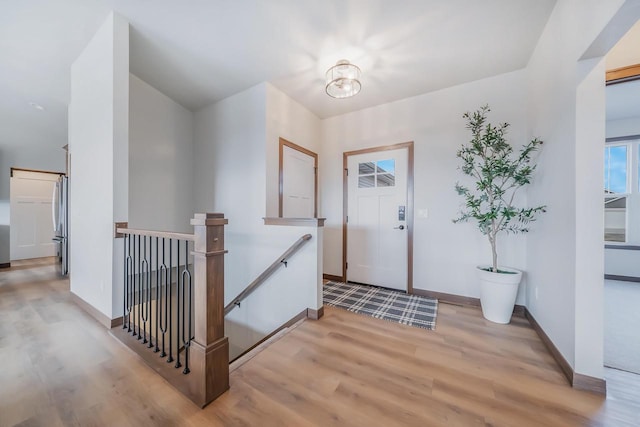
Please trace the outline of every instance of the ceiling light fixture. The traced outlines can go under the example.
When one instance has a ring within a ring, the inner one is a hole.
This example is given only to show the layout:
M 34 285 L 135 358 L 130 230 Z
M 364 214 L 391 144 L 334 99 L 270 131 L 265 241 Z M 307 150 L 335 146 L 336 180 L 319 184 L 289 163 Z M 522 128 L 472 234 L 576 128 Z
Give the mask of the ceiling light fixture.
M 33 102 L 29 102 L 29 105 L 35 109 L 39 111 L 43 111 L 46 109 L 43 106 L 37 103 Z
M 360 68 L 352 64 L 346 60 L 340 60 L 326 72 L 326 85 L 325 89 L 327 94 L 334 98 L 346 98 L 351 97 L 359 93 L 361 89 L 361 85 L 360 80 L 361 72 Z

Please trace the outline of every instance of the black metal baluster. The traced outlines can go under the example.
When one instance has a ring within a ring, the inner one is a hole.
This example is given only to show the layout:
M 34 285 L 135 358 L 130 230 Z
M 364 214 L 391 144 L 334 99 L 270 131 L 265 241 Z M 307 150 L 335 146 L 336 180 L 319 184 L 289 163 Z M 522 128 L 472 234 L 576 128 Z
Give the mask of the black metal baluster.
M 144 322 L 145 334 L 143 343 L 147 343 L 147 334 L 146 336 L 147 325 L 149 325 L 149 345 L 146 347 L 153 348 L 153 342 L 151 338 L 151 292 L 152 288 L 151 283 L 151 261 L 153 258 L 153 248 L 151 236 L 149 236 L 149 252 L 147 252 L 147 238 L 145 235 L 144 242 L 144 257 L 146 264 L 146 268 L 145 274 L 146 278 L 147 286 L 145 297 L 144 313 L 143 315 L 147 317 Z
M 169 281 L 167 285 L 169 290 L 168 303 L 169 311 L 168 309 L 169 319 L 167 325 L 169 332 L 169 355 L 167 359 L 167 363 L 173 362 L 172 349 L 172 329 L 173 331 L 172 322 L 172 309 L 173 303 L 171 299 L 172 273 L 172 243 L 173 239 L 169 239 Z
M 126 317 L 127 319 L 127 251 L 126 249 L 127 237 L 128 236 L 124 235 L 123 246 L 123 257 L 124 255 L 123 264 L 124 275 L 123 286 L 123 291 L 124 295 L 123 300 L 123 329 L 126 329 L 127 322 Z
M 176 356 L 177 360 L 174 368 L 178 368 L 182 366 L 180 359 L 180 345 L 183 338 L 181 336 L 181 331 L 184 327 L 184 307 L 182 307 L 182 319 L 181 317 L 181 286 L 183 286 L 182 277 L 179 273 L 180 269 L 180 240 L 177 240 L 177 247 L 176 251 L 177 255 L 177 265 L 176 269 L 177 275 L 176 310 L 177 327 L 176 334 L 177 332 L 176 343 Z M 183 324 L 181 326 L 181 319 Z
M 137 257 L 138 271 L 137 278 L 138 288 L 137 295 L 138 303 L 136 307 L 138 315 L 137 314 L 138 320 L 138 341 L 142 338 L 141 328 L 142 328 L 141 314 L 142 286 L 142 267 L 141 262 L 142 262 L 141 258 L 140 235 L 138 235 L 137 238 L 138 244 Z
M 160 351 L 158 346 L 159 344 L 159 297 L 161 288 L 160 279 L 159 256 L 159 239 L 157 236 L 155 241 L 156 251 L 156 295 L 155 324 L 155 347 L 154 352 L 156 353 Z
M 162 243 L 162 267 L 161 265 L 162 272 L 161 279 L 164 286 L 164 299 L 163 294 L 162 287 L 160 288 L 159 297 L 160 301 L 159 306 L 163 313 L 160 316 L 160 329 L 162 333 L 162 351 L 160 357 L 164 358 L 166 356 L 165 349 L 165 337 L 167 330 L 167 303 L 170 299 L 170 295 L 171 294 L 167 295 L 170 289 L 167 284 L 168 274 L 166 265 L 165 260 L 165 238 L 163 238 Z M 162 321 L 164 317 L 164 326 L 163 328 Z
M 142 261 L 140 261 L 140 316 L 143 321 L 139 324 L 142 328 L 142 343 L 145 344 L 147 343 L 147 319 L 145 318 L 147 297 L 146 291 L 147 269 L 147 236 L 142 236 Z
M 192 311 L 192 287 L 191 274 L 188 268 L 188 254 L 189 242 L 185 240 L 185 264 L 182 272 L 183 292 L 183 323 L 182 327 L 183 341 L 183 345 L 185 349 L 185 368 L 182 373 L 187 375 L 190 371 L 189 366 L 189 358 L 190 344 L 192 337 L 192 323 L 191 319 Z M 188 334 L 185 339 L 184 311 L 185 291 L 185 280 L 188 279 Z
M 138 261 L 136 254 L 136 242 L 137 236 L 133 234 L 132 250 L 133 248 L 132 271 L 132 276 L 131 280 L 132 290 L 132 307 L 133 331 L 132 335 L 137 337 L 136 324 L 137 309 L 136 302 L 136 268 Z
M 126 243 L 126 250 L 127 254 L 126 261 L 126 292 L 125 299 L 126 297 L 127 315 L 127 332 L 132 333 L 131 324 L 132 310 L 133 306 L 132 297 L 132 280 L 133 260 L 131 254 L 131 246 L 132 248 L 131 235 L 125 235 Z

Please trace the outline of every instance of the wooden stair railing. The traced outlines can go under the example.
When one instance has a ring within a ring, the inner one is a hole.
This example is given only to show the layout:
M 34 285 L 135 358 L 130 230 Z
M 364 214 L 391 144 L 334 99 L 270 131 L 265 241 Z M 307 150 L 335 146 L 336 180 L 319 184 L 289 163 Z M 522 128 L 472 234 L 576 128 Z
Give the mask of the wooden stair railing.
M 229 388 L 229 345 L 224 333 L 224 253 L 224 227 L 228 222 L 222 213 L 197 213 L 191 221 L 195 234 L 129 229 L 126 223 L 116 223 L 116 237 L 124 238 L 123 328 L 117 327 L 111 330 L 114 335 L 143 358 L 147 364 L 200 407 L 204 407 Z M 190 244 L 194 250 L 189 251 Z

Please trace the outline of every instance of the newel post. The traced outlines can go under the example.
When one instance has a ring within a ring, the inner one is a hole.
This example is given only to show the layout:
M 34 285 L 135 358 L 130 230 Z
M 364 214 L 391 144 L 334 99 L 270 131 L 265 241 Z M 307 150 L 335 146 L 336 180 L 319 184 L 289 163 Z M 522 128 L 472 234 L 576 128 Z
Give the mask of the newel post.
M 224 227 L 228 222 L 221 213 L 196 213 L 191 221 L 194 229 L 194 335 L 191 345 L 191 358 L 190 391 L 194 402 L 203 407 L 229 389 L 229 345 L 224 333 L 224 254 L 228 251 L 224 250 Z

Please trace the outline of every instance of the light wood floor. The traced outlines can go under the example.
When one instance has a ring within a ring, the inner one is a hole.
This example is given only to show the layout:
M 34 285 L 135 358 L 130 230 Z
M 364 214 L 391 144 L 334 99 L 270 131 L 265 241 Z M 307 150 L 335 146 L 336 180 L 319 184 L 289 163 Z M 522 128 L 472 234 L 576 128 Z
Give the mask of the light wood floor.
M 231 373 L 231 390 L 202 411 L 151 371 L 136 356 L 109 335 L 107 331 L 70 301 L 67 280 L 57 280 L 50 259 L 17 263 L 9 271 L 0 269 L 0 426 L 218 426 L 306 426 L 317 425 L 364 426 L 485 426 L 640 426 L 640 378 L 631 374 L 607 370 L 609 394 L 606 400 L 600 396 L 572 390 L 539 339 L 524 319 L 517 319 L 507 327 L 484 322 L 478 310 L 440 304 L 435 332 L 406 327 L 326 307 L 321 321 L 306 321 Z

